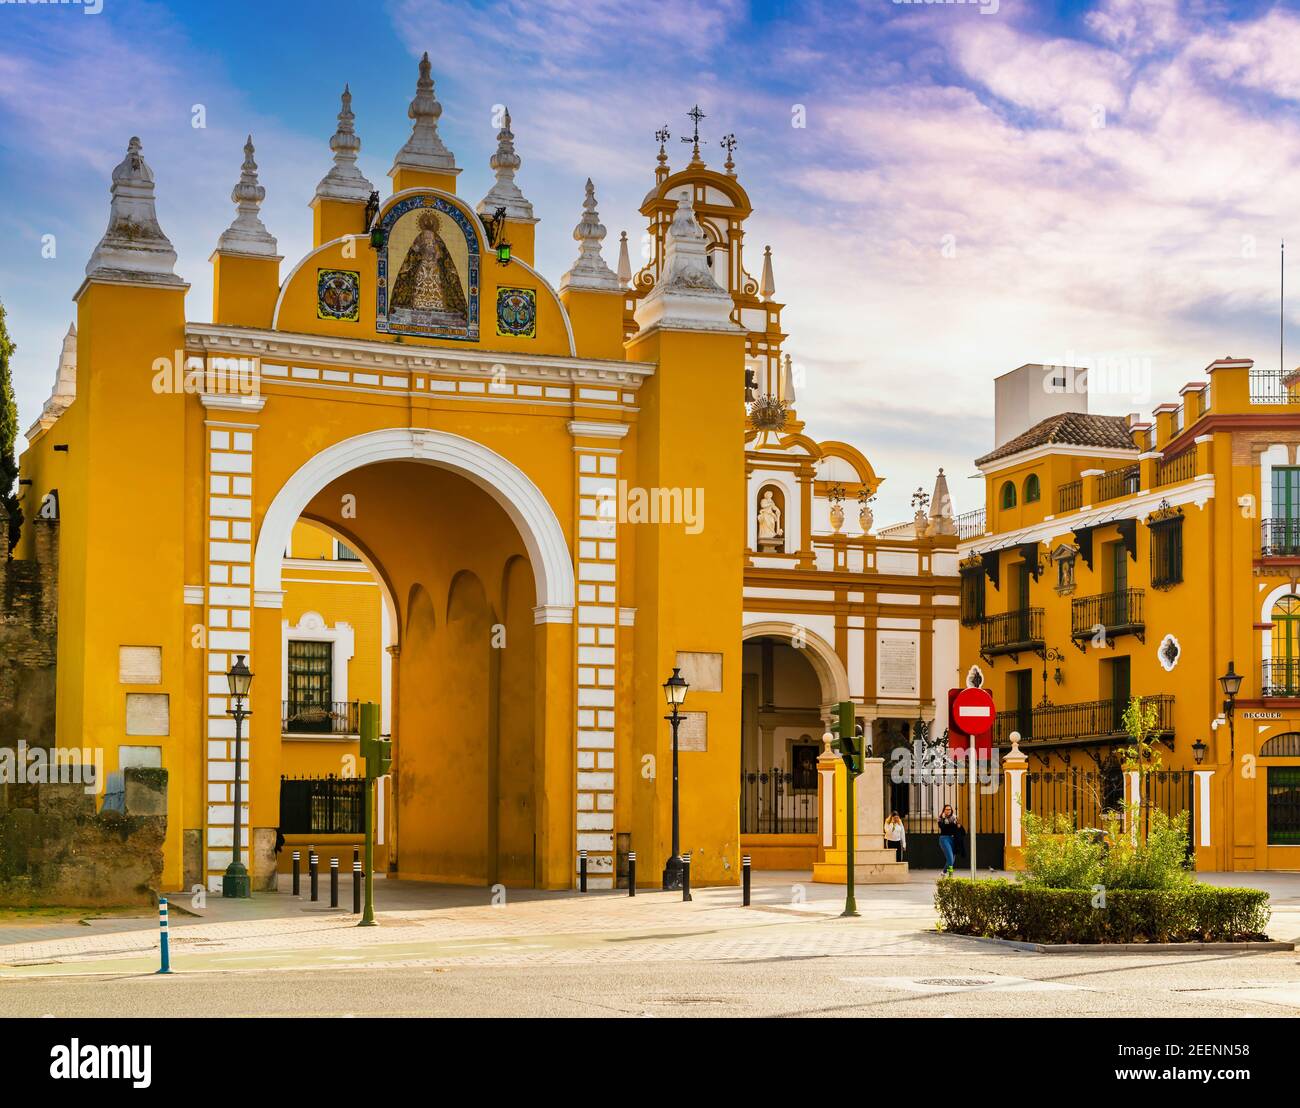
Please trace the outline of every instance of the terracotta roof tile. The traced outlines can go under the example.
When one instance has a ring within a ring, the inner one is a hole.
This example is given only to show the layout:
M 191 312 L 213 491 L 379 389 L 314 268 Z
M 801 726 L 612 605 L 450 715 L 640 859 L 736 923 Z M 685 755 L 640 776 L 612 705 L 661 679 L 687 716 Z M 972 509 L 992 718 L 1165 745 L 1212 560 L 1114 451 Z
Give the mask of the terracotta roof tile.
M 1067 446 L 1097 447 L 1137 451 L 1128 428 L 1127 417 L 1099 415 L 1075 412 L 1066 412 L 1044 419 L 1023 433 L 976 460 L 975 465 L 980 466 L 1038 447 L 1051 444 Z

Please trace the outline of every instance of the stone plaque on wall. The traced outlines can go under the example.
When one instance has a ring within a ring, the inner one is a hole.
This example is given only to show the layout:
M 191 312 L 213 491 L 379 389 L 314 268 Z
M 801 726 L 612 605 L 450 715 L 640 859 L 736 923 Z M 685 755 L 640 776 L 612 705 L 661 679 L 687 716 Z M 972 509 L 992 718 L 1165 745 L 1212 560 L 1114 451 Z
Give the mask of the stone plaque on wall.
M 141 685 L 161 683 L 161 673 L 162 651 L 159 646 L 121 646 L 119 650 L 119 681 L 123 684 Z
M 169 695 L 164 694 L 127 693 L 126 698 L 126 734 L 132 736 L 165 736 L 169 734 Z
M 914 698 L 919 695 L 919 637 L 913 632 L 880 632 L 877 641 L 877 695 L 887 697 Z
M 683 720 L 679 726 L 678 743 L 680 752 L 707 752 L 707 721 L 708 713 L 704 711 L 688 711 L 682 713 Z
M 722 669 L 723 657 L 722 653 L 677 651 L 675 665 L 681 670 L 681 674 L 688 682 L 692 690 L 703 692 L 722 692 Z

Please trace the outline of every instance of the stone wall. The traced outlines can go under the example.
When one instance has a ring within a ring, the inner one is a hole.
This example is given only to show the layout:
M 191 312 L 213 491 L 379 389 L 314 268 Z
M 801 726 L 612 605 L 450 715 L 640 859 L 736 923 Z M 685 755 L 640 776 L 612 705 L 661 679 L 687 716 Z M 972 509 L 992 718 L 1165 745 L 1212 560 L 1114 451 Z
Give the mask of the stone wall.
M 98 811 L 96 794 L 81 783 L 38 783 L 0 778 L 0 906 L 88 906 L 150 903 L 160 883 L 167 808 L 167 771 L 137 768 L 124 770 L 124 811 Z M 32 529 L 34 557 L 31 561 L 0 559 L 0 748 L 11 765 L 23 761 L 20 744 L 49 751 L 55 744 L 55 685 L 57 641 L 58 520 L 35 518 L 24 525 Z M 8 520 L 0 511 L 0 550 L 7 549 Z

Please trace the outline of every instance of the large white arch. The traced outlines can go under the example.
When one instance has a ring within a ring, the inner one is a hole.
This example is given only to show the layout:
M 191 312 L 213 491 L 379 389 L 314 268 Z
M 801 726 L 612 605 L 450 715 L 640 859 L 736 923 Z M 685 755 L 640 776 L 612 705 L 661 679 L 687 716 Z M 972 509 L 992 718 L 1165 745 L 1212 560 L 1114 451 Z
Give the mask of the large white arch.
M 455 434 L 426 428 L 398 428 L 371 432 L 338 442 L 306 461 L 277 492 L 260 525 L 254 558 L 255 604 L 260 607 L 279 607 L 282 600 L 281 560 L 294 524 L 315 495 L 332 481 L 357 468 L 386 461 L 408 460 L 439 466 L 463 476 L 491 495 L 509 515 L 519 532 L 527 550 L 534 573 L 539 622 L 571 622 L 576 593 L 571 555 L 560 524 L 546 497 L 521 469 L 484 445 Z
M 851 700 L 847 670 L 831 645 L 825 639 L 806 628 L 801 628 L 800 632 L 808 658 L 820 681 L 824 708 L 834 703 Z M 758 621 L 744 625 L 742 635 L 743 641 L 763 637 L 777 638 L 789 642 L 793 639 L 795 631 L 793 624 L 787 621 Z

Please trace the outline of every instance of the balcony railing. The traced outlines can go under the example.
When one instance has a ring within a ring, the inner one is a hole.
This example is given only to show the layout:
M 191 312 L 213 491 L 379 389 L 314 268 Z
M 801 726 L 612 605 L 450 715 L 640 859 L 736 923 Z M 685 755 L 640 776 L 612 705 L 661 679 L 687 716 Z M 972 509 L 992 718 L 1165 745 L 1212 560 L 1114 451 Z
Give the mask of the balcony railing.
M 1283 557 L 1300 555 L 1300 518 L 1270 518 L 1261 521 L 1261 557 Z
M 1282 405 L 1296 403 L 1298 398 L 1295 390 L 1285 385 L 1283 372 L 1277 369 L 1252 368 L 1248 374 L 1249 394 L 1249 402 L 1254 405 Z
M 359 733 L 359 701 L 310 703 L 283 701 L 282 706 L 282 734 L 316 734 L 355 735 Z
M 956 518 L 957 533 L 959 541 L 964 541 L 983 536 L 986 529 L 986 514 L 985 509 L 981 508 L 960 514 Z
M 1043 608 L 1026 608 L 999 615 L 988 616 L 981 625 L 980 640 L 980 653 L 986 657 L 1031 651 L 1041 649 L 1044 643 L 1043 632 Z
M 1160 487 L 1179 483 L 1193 479 L 1196 475 L 1196 451 L 1190 448 L 1175 456 L 1158 460 L 1156 464 L 1155 485 Z
M 1145 629 L 1144 614 L 1144 590 L 1135 588 L 1074 599 L 1072 603 L 1072 637 L 1081 648 L 1087 648 L 1083 640 L 1101 639 L 1107 644 L 1118 635 L 1133 634 L 1144 640 Z
M 1262 664 L 1261 696 L 1270 697 L 1283 697 L 1300 698 L 1300 660 L 1269 660 Z
M 1000 711 L 994 728 L 1000 744 L 1009 744 L 1011 730 L 1020 731 L 1021 741 L 1043 741 L 1062 742 L 1123 737 L 1126 733 L 1123 723 L 1123 714 L 1128 706 L 1126 700 L 1103 700 L 1056 705 L 1041 705 L 1032 709 L 1013 709 Z M 1157 709 L 1155 734 L 1169 737 L 1174 731 L 1174 698 L 1172 694 L 1159 694 L 1142 698 L 1144 705 L 1154 705 Z
M 1082 502 L 1082 480 L 1078 479 L 1059 486 L 1057 492 L 1057 514 L 1063 514 L 1080 509 Z
M 1140 468 L 1137 464 L 1109 470 L 1097 477 L 1097 501 L 1102 502 L 1134 494 L 1139 491 L 1140 479 Z

